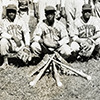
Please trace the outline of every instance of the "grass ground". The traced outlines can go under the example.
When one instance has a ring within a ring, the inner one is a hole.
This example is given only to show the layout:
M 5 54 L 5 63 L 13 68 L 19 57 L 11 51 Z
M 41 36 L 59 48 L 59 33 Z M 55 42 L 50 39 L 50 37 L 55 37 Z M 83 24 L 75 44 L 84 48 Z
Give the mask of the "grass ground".
M 37 75 L 35 75 L 32 77 L 27 77 L 27 73 L 30 71 L 33 66 L 29 66 L 19 67 L 12 65 L 10 65 L 7 69 L 3 70 L 0 70 L 0 100 L 99 100 L 100 98 L 100 62 L 99 60 L 91 59 L 89 61 L 85 62 L 80 62 L 78 61 L 70 64 L 74 67 L 73 68 L 84 71 L 86 73 L 92 77 L 92 79 L 93 80 L 89 81 L 85 79 L 80 76 L 69 76 L 60 74 L 60 78 L 62 83 L 63 83 L 63 87 L 59 87 L 57 86 L 55 81 L 51 74 L 45 74 L 37 83 L 35 87 L 33 87 L 29 86 L 29 82 Z
M 35 87 L 33 87 L 29 86 L 29 82 L 37 75 L 35 75 L 32 77 L 27 77 L 28 72 L 30 71 L 33 66 L 29 66 L 19 67 L 16 65 L 11 65 L 4 70 L 0 70 L 0 100 L 100 100 L 100 60 L 90 59 L 90 60 L 83 62 L 77 61 L 71 64 L 75 69 L 84 71 L 84 72 L 92 77 L 92 81 L 88 81 L 80 76 L 69 76 L 61 74 L 60 75 L 61 83 L 62 81 L 63 85 L 64 86 L 60 87 L 57 86 L 55 81 L 51 74 L 45 74 L 37 83 Z M 32 32 L 33 32 L 36 25 L 35 23 L 36 19 L 35 18 L 33 22 L 33 17 L 32 15 L 30 22 L 30 29 L 32 30 L 31 34 L 32 36 Z M 1 60 L 0 58 L 0 62 L 1 64 Z

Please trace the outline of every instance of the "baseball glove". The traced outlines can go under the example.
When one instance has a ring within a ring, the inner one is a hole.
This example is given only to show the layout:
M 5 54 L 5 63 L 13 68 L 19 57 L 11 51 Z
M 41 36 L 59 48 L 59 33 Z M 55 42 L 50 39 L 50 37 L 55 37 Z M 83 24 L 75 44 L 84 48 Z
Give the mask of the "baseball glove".
M 79 53 L 80 56 L 90 57 L 93 52 L 95 48 L 95 41 L 93 39 L 87 38 L 89 39 L 86 39 L 84 44 L 82 43 L 80 44 L 81 48 L 81 49 Z
M 55 35 L 57 35 L 57 30 L 55 29 L 48 29 L 48 31 L 46 33 L 44 30 L 42 38 L 43 42 L 46 47 L 55 49 L 58 48 L 59 45 L 57 41 L 59 41 L 57 39 L 59 38 Z
M 23 60 L 23 62 L 27 63 L 29 60 L 30 62 L 32 58 L 30 49 L 27 47 L 23 47 L 18 53 L 18 58 L 22 60 Z

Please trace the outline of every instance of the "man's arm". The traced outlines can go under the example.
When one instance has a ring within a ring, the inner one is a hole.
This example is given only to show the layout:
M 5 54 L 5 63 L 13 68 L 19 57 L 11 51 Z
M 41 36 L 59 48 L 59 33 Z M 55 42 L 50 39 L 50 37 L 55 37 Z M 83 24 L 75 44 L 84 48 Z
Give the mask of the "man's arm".
M 69 43 L 69 36 L 65 26 L 63 23 L 59 23 L 61 24 L 61 40 L 57 42 L 61 45 Z
M 0 30 L 1 38 L 5 38 L 10 39 L 12 38 L 12 35 L 8 34 L 5 28 L 3 21 L 0 21 Z
M 25 45 L 29 46 L 30 44 L 30 31 L 28 26 L 22 21 L 23 22 L 22 26 L 23 24 L 22 28 L 23 36 L 25 44 Z

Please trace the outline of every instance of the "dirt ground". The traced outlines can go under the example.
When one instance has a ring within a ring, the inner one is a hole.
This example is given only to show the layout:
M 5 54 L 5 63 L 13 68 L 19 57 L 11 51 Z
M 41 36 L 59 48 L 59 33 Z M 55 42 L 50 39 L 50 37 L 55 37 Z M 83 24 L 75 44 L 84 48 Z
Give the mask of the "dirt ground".
M 87 61 L 83 62 L 77 61 L 71 64 L 73 67 L 75 69 L 84 71 L 84 72 L 92 77 L 92 80 L 89 81 L 85 79 L 80 76 L 73 76 L 71 75 L 69 76 L 61 74 L 60 75 L 61 83 L 62 81 L 63 85 L 62 87 L 58 87 L 51 73 L 49 74 L 45 74 L 37 83 L 35 87 L 29 86 L 29 82 L 37 75 L 35 75 L 32 77 L 27 77 L 27 73 L 35 66 L 29 66 L 20 67 L 13 65 L 11 65 L 4 70 L 0 70 L 0 100 L 100 100 L 100 79 L 99 81 L 100 75 L 100 62 L 99 60 L 91 59 L 90 60 L 86 62 Z

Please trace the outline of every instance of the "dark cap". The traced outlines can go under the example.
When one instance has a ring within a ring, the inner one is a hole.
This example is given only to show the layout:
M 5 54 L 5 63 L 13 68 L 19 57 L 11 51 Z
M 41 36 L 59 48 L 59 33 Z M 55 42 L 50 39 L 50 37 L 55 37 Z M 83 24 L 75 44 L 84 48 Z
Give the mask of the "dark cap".
M 50 12 L 50 11 L 55 12 L 56 11 L 54 7 L 52 6 L 47 6 L 45 9 L 45 13 Z
M 89 4 L 84 4 L 82 7 L 83 12 L 85 10 L 92 10 L 92 6 Z
M 12 4 L 10 4 L 6 7 L 7 11 L 9 9 L 17 10 L 17 9 L 16 5 Z
M 24 0 L 19 2 L 19 7 L 20 9 L 24 9 L 28 8 L 28 2 Z

